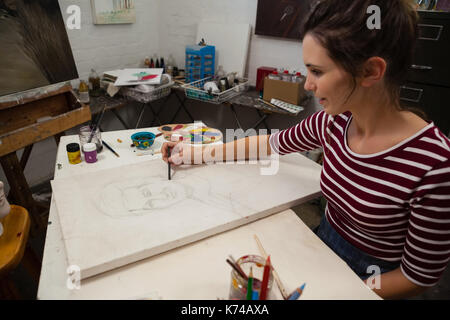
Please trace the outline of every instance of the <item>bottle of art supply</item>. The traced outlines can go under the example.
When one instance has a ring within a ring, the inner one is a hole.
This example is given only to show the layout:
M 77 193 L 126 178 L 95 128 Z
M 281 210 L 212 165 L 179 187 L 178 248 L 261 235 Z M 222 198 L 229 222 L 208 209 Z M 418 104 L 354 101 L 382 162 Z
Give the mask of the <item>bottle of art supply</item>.
M 159 59 L 156 59 L 155 68 L 160 68 L 160 64 Z
M 219 64 L 218 69 L 216 73 L 216 77 L 219 79 L 223 78 L 224 76 L 225 78 L 225 70 L 224 72 L 223 67 L 224 66 L 220 65 Z
M 91 95 L 94 96 L 99 96 L 100 92 L 100 78 L 97 73 L 94 69 L 91 69 L 91 73 L 89 77 L 89 86 L 91 91 Z
M 278 71 L 274 71 L 268 75 L 268 78 L 272 80 L 281 80 L 280 75 L 279 77 Z
M 165 58 L 161 57 L 160 62 L 160 68 L 163 68 L 163 73 L 166 73 L 166 71 L 164 59 Z
M 150 66 L 151 62 L 149 57 L 147 57 L 149 56 L 145 57 L 144 62 L 144 64 L 146 68 L 150 68 Z
M 288 82 L 291 82 L 292 77 L 288 70 L 284 70 L 282 74 L 281 75 L 281 80 Z
M 87 143 L 83 145 L 83 151 L 86 163 L 93 163 L 97 162 L 97 151 L 96 144 L 94 143 Z
M 81 162 L 81 156 L 80 147 L 78 143 L 71 143 L 66 146 L 67 153 L 68 155 L 68 159 L 70 164 L 77 164 Z
M 291 81 L 295 83 L 301 83 L 303 80 L 303 78 L 300 72 L 297 72 L 297 74 L 296 72 L 294 76 L 293 74 Z
M 81 102 L 85 104 L 89 104 L 90 100 L 89 91 L 89 87 L 85 81 L 84 80 L 80 80 L 79 91 L 79 98 Z
M 150 68 L 154 68 L 155 66 L 155 64 L 153 58 L 151 58 L 150 61 Z

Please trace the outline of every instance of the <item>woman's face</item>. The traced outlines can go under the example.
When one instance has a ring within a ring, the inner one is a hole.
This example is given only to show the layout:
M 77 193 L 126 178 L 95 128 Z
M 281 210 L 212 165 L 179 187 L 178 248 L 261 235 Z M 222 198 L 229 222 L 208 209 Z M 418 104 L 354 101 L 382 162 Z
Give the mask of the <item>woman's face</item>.
M 304 86 L 305 90 L 312 91 L 317 98 L 327 114 L 334 115 L 340 114 L 349 110 L 352 99 L 346 101 L 352 90 L 353 86 L 352 77 L 339 66 L 333 62 L 327 53 L 326 49 L 322 47 L 309 33 L 303 38 L 303 54 L 304 62 L 308 70 L 306 81 Z

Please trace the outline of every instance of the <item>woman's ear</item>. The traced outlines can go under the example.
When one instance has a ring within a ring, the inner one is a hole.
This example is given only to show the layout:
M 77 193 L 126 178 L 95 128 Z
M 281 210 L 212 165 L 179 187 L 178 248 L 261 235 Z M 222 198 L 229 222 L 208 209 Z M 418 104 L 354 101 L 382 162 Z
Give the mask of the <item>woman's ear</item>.
M 382 80 L 385 74 L 387 66 L 386 62 L 383 58 L 379 57 L 370 57 L 365 63 L 363 67 L 363 74 L 361 84 L 364 87 L 370 87 Z

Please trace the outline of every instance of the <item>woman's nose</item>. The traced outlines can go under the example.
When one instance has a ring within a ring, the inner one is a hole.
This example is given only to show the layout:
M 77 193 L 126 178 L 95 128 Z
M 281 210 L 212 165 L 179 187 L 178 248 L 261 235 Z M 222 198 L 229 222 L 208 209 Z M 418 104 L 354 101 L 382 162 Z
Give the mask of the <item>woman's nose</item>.
M 304 89 L 308 91 L 313 91 L 314 93 L 315 89 L 315 85 L 311 80 L 309 74 L 308 76 L 307 74 L 306 79 L 304 86 Z

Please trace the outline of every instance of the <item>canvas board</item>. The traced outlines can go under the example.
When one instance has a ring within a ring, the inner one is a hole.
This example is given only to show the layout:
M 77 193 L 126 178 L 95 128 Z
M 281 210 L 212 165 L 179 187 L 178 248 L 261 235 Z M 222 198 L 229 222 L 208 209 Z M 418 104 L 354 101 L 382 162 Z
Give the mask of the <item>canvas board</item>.
M 196 43 L 199 43 L 203 38 L 207 44 L 215 46 L 215 64 L 216 62 L 215 70 L 222 64 L 225 73 L 238 72 L 238 76 L 243 77 L 245 76 L 246 67 L 249 45 L 251 30 L 251 24 L 231 24 L 209 23 L 203 22 L 198 24 Z
M 147 258 L 279 212 L 305 201 L 305 195 L 318 196 L 319 188 L 320 165 L 311 166 L 310 160 L 298 154 L 293 154 L 280 158 L 278 173 L 274 175 L 261 175 L 261 169 L 268 169 L 268 165 L 256 164 L 222 164 L 180 167 L 176 168 L 169 182 L 167 175 L 168 167 L 161 159 L 59 179 L 52 181 L 53 194 L 56 204 L 69 265 L 79 266 L 83 279 Z

